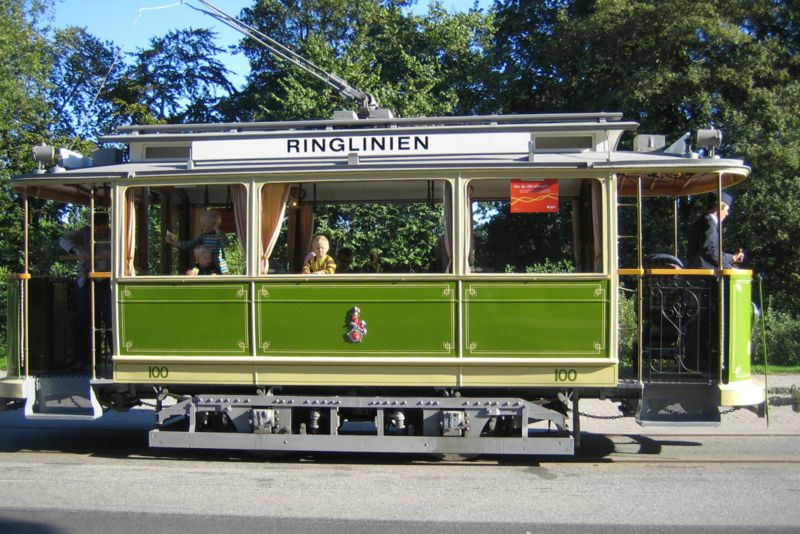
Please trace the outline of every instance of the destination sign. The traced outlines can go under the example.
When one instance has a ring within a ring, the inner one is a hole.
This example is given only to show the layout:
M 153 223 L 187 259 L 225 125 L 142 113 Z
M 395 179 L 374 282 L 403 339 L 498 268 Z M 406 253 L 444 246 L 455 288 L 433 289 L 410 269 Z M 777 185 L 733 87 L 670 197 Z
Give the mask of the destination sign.
M 341 134 L 297 136 L 273 137 L 254 139 L 245 138 L 218 140 L 200 140 L 192 142 L 192 158 L 194 162 L 215 161 L 232 161 L 345 157 L 352 153 L 361 156 L 437 155 L 500 154 L 528 154 L 532 135 L 528 132 L 499 132 L 490 132 L 387 134 L 366 135 L 360 134 Z

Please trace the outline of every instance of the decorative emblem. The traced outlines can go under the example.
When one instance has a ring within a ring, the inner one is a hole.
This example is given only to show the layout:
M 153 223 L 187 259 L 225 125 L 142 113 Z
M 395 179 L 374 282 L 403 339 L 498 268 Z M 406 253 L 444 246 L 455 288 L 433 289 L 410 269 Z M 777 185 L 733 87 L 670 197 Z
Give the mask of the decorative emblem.
M 360 308 L 354 307 L 348 312 L 347 327 L 349 330 L 346 334 L 346 338 L 352 343 L 360 343 L 367 334 L 367 322 L 360 318 Z

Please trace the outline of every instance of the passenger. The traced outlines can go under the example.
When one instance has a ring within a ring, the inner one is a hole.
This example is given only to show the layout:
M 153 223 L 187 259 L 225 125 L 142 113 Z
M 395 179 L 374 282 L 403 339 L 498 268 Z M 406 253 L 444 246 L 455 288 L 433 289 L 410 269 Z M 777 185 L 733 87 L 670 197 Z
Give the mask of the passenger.
M 196 263 L 193 268 L 190 269 L 185 273 L 190 276 L 205 275 L 216 275 L 221 274 L 218 267 L 214 266 L 212 253 L 210 247 L 203 245 L 198 245 L 193 250 Z
M 716 194 L 711 197 L 706 215 L 695 223 L 693 231 L 689 241 L 689 260 L 688 264 L 689 268 L 713 269 L 718 267 L 719 241 L 719 227 L 729 214 L 733 203 L 733 196 L 726 192 L 722 192 L 722 201 L 718 203 Z M 723 260 L 722 265 L 724 269 L 729 269 L 744 260 L 744 253 L 741 248 L 737 254 L 723 253 Z
M 368 263 L 364 266 L 363 272 L 368 273 L 380 273 L 385 271 L 383 260 L 381 256 L 382 252 L 379 248 L 375 248 L 370 251 L 370 259 Z
M 192 249 L 199 245 L 204 245 L 208 247 L 212 256 L 213 267 L 220 274 L 228 274 L 229 271 L 225 257 L 224 248 L 230 244 L 227 236 L 221 229 L 222 216 L 217 210 L 208 210 L 203 213 L 201 221 L 202 225 L 202 234 L 193 239 L 184 241 L 177 241 L 175 234 L 169 231 L 166 232 L 166 242 L 181 249 Z
M 353 272 L 351 267 L 354 256 L 354 249 L 347 247 L 343 247 L 337 252 L 336 261 L 336 272 L 339 274 L 345 274 Z
M 313 238 L 311 250 L 302 269 L 304 274 L 334 274 L 337 267 L 335 261 L 327 253 L 329 249 L 329 244 L 328 239 L 324 236 L 318 235 Z
M 72 296 L 72 304 L 74 311 L 72 328 L 75 341 L 73 360 L 67 364 L 70 370 L 88 369 L 91 365 L 91 338 L 92 334 L 91 317 L 91 285 L 89 281 L 89 274 L 92 270 L 90 261 L 92 242 L 90 226 L 86 226 L 61 238 L 59 244 L 61 248 L 77 257 L 76 286 Z M 95 213 L 94 217 L 95 237 L 95 260 L 94 271 L 103 272 L 110 272 L 110 234 L 109 217 L 107 213 Z M 111 322 L 111 306 L 110 283 L 108 279 L 95 280 L 95 305 L 100 322 L 110 328 Z

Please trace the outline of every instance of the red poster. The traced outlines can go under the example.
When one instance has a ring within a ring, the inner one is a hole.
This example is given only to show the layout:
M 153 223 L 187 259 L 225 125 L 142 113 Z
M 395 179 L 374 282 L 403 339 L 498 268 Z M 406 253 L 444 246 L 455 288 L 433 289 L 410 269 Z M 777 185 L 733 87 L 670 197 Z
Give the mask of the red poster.
M 531 181 L 515 180 L 511 180 L 510 185 L 511 213 L 553 213 L 559 211 L 558 193 L 559 188 L 557 179 L 544 179 Z

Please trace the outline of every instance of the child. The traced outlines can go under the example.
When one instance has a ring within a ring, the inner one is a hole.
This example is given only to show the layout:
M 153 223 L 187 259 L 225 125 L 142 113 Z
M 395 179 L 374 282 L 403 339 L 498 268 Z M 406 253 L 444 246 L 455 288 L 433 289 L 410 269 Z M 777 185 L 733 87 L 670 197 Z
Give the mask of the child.
M 211 249 L 207 246 L 203 245 L 199 245 L 194 248 L 194 254 L 196 262 L 194 267 L 188 270 L 186 274 L 190 276 L 203 275 L 214 275 L 221 274 L 217 268 L 213 265 L 213 261 Z
M 303 274 L 334 274 L 336 270 L 336 265 L 333 259 L 327 255 L 329 248 L 329 243 L 327 237 L 321 236 L 315 236 L 312 242 L 312 250 L 309 254 L 303 267 Z
M 229 245 L 229 241 L 227 236 L 220 228 L 222 220 L 221 214 L 215 210 L 208 210 L 202 214 L 201 220 L 203 233 L 199 236 L 191 240 L 183 241 L 176 241 L 175 235 L 167 230 L 166 237 L 166 242 L 181 249 L 188 249 L 193 248 L 199 245 L 204 245 L 209 248 L 212 257 L 213 269 L 220 274 L 228 274 L 228 267 L 225 258 L 224 251 L 224 247 Z
M 354 250 L 348 247 L 344 247 L 339 250 L 336 257 L 336 272 L 340 274 L 353 273 L 351 267 L 354 257 Z

